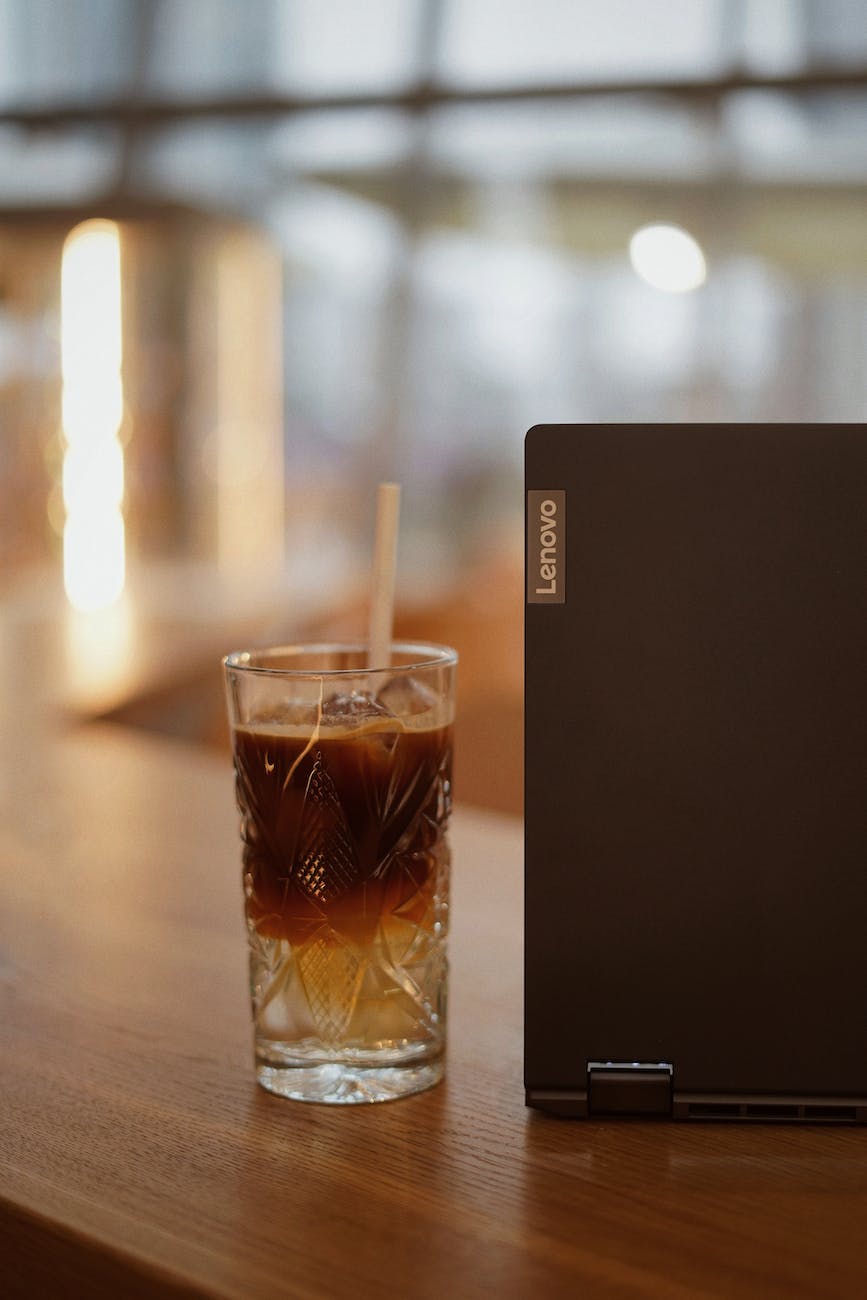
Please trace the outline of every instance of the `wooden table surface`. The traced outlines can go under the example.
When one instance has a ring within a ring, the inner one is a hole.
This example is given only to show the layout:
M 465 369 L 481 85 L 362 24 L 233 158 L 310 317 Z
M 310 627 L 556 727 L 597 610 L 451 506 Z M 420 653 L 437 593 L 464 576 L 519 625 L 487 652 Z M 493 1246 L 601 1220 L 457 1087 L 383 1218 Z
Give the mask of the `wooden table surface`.
M 266 1094 L 252 1080 L 236 820 L 228 763 L 195 747 L 108 725 L 64 727 L 33 710 L 14 637 L 7 636 L 1 653 L 0 874 L 0 1291 L 5 1296 L 436 1297 L 638 1296 L 849 1297 L 867 1293 L 867 1131 L 840 1128 L 561 1121 L 525 1110 L 521 1081 L 521 831 L 519 822 L 459 807 L 456 818 L 448 1081 L 429 1093 L 387 1105 L 344 1109 L 297 1104 Z M 27 671 L 51 675 L 52 657 L 44 648 Z

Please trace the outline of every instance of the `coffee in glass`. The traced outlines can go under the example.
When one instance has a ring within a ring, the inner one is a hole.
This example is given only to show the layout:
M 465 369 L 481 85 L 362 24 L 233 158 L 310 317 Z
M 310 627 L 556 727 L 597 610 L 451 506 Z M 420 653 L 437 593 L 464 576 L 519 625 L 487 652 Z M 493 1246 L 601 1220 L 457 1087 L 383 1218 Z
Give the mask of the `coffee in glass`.
M 449 865 L 447 830 L 451 801 L 454 652 L 439 646 L 393 646 L 390 668 L 369 670 L 364 647 L 301 647 L 230 655 L 225 662 L 243 848 L 244 883 L 258 1080 L 272 1092 L 303 1099 L 338 1102 L 382 1100 L 427 1088 L 441 1077 L 445 1035 Z

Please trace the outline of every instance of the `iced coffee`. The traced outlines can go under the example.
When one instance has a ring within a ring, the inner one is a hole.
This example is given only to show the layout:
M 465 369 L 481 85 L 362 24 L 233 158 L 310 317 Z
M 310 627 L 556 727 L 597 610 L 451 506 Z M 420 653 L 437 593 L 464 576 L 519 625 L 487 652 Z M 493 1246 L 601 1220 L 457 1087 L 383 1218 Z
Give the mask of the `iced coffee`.
M 320 1101 L 383 1100 L 430 1086 L 441 1077 L 445 1034 L 449 868 L 448 827 L 451 799 L 454 653 L 439 646 L 394 646 L 389 669 L 367 670 L 363 648 L 312 647 L 228 656 L 226 669 L 242 841 L 244 896 L 249 945 L 257 1075 L 263 1086 L 282 1095 Z

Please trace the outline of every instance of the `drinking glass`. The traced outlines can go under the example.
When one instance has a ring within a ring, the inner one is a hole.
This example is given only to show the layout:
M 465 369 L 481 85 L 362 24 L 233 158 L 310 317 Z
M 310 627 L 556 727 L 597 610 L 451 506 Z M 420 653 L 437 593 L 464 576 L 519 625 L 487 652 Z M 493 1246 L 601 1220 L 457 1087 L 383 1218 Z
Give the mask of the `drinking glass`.
M 456 652 L 442 645 L 392 644 L 387 668 L 369 668 L 364 644 L 297 645 L 232 653 L 223 660 L 241 825 L 243 876 L 257 1079 L 263 1087 L 286 1098 L 332 1103 L 376 1102 L 399 1097 L 430 1087 L 442 1077 L 445 1041 L 450 854 L 449 836 Z

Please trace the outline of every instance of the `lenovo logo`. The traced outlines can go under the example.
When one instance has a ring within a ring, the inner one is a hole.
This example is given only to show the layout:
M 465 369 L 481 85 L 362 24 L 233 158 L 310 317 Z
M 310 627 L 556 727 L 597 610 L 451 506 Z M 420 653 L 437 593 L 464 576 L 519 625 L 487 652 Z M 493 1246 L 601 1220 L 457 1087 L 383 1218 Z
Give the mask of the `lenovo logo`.
M 566 558 L 565 543 L 565 490 L 542 491 L 532 490 L 527 492 L 527 603 L 565 603 Z

